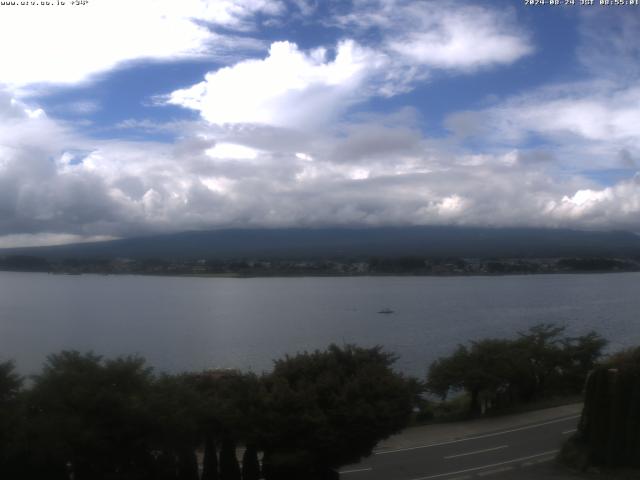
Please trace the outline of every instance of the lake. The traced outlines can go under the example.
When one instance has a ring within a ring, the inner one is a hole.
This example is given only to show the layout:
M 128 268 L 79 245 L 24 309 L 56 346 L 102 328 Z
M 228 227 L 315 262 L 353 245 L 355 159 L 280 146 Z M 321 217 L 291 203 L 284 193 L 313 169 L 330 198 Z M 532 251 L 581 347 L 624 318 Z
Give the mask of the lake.
M 36 373 L 48 354 L 65 349 L 90 350 L 106 356 L 141 354 L 158 370 L 177 371 L 210 368 L 242 368 L 258 372 L 270 369 L 273 360 L 288 353 L 325 347 L 332 342 L 371 346 L 379 344 L 400 356 L 395 368 L 406 373 L 423 377 L 429 363 L 439 356 L 449 354 L 458 343 L 485 337 L 510 337 L 536 323 L 553 321 L 566 326 L 569 334 L 582 334 L 594 329 L 611 341 L 610 350 L 640 344 L 640 273 L 474 277 L 397 277 L 213 278 L 85 275 L 77 276 L 0 272 L 0 360 L 14 359 L 21 373 Z M 393 314 L 378 314 L 384 307 L 394 310 Z

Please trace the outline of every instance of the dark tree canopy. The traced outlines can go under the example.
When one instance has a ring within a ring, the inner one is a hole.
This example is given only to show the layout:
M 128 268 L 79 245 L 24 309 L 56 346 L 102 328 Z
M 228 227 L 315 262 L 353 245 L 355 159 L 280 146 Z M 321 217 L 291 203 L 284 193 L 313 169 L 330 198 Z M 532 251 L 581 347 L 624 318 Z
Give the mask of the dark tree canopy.
M 265 398 L 266 408 L 261 442 L 270 468 L 284 478 L 290 478 L 281 469 L 310 476 L 309 468 L 317 468 L 319 472 L 357 461 L 370 453 L 377 442 L 402 429 L 408 423 L 416 393 L 415 384 L 390 369 L 395 358 L 378 347 L 367 349 L 348 345 L 342 348 L 332 344 L 327 350 L 300 354 L 277 361 L 272 374 L 265 379 Z
M 100 479 L 109 472 L 144 469 L 148 458 L 146 446 L 149 419 L 146 401 L 152 374 L 142 358 L 130 357 L 107 361 L 96 355 L 66 351 L 49 357 L 41 375 L 36 376 L 28 400 L 31 427 L 38 433 L 33 435 L 29 453 L 33 463 L 44 471 L 58 471 L 60 465 L 70 464 L 77 479 Z
M 208 370 L 202 372 L 188 375 L 188 381 L 199 397 L 201 402 L 199 413 L 201 428 L 204 432 L 212 434 L 219 440 L 226 438 L 251 442 L 254 436 L 256 418 L 261 415 L 262 403 L 260 388 L 260 380 L 255 374 L 242 372 L 235 370 Z
M 153 382 L 147 405 L 149 411 L 153 415 L 152 428 L 152 444 L 154 449 L 171 453 L 175 455 L 179 455 L 186 445 L 194 448 L 199 442 L 199 414 L 202 406 L 202 402 L 196 391 L 192 387 L 188 375 L 183 374 L 175 375 L 162 374 Z
M 444 398 L 451 392 L 464 391 L 470 395 L 470 414 L 479 414 L 485 408 L 505 406 L 520 402 L 526 402 L 554 394 L 580 393 L 587 375 L 595 365 L 607 341 L 594 332 L 578 337 L 562 337 L 566 328 L 550 324 L 540 324 L 520 333 L 516 339 L 488 339 L 470 342 L 469 346 L 461 345 L 449 356 L 440 358 L 431 364 L 428 375 L 427 387 L 429 391 Z
M 586 387 L 584 407 L 577 435 L 569 441 L 585 452 L 587 461 L 592 464 L 614 467 L 640 467 L 640 347 L 620 352 L 608 359 L 605 364 L 595 369 L 589 376 Z
M 260 480 L 260 466 L 258 458 L 258 452 L 255 446 L 251 445 L 248 445 L 245 450 L 242 461 L 242 474 L 243 480 Z
M 0 363 L 0 405 L 4 405 L 11 401 L 14 401 L 23 384 L 23 379 L 15 371 L 15 364 L 11 361 L 10 361 Z
M 10 478 L 14 472 L 13 467 L 9 465 L 10 461 L 22 447 L 21 442 L 25 439 L 21 438 L 24 432 L 24 426 L 21 422 L 22 411 L 22 407 L 19 402 L 19 397 L 23 382 L 23 379 L 15 371 L 14 363 L 9 361 L 0 363 L 0 478 Z

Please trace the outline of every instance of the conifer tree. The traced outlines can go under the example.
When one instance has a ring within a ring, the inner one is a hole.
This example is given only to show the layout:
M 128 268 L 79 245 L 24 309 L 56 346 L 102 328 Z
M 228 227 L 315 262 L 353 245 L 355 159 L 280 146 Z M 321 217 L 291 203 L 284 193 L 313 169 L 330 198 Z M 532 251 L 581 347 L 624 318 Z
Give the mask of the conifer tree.
M 241 480 L 241 476 L 240 469 L 236 455 L 236 443 L 229 437 L 225 437 L 222 442 L 220 456 L 220 480 Z
M 242 480 L 259 480 L 260 476 L 260 467 L 257 453 L 257 449 L 252 445 L 248 445 L 245 450 L 243 455 L 242 466 Z
M 203 471 L 201 480 L 219 480 L 218 467 L 218 462 L 216 444 L 213 435 L 207 434 L 205 438 L 205 446 L 203 464 Z

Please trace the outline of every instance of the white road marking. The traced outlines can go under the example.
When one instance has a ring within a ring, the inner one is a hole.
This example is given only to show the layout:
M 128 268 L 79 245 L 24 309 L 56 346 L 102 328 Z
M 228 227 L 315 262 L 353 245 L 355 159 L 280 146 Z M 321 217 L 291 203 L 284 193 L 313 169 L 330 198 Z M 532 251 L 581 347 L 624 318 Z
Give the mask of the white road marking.
M 372 468 L 370 467 L 368 468 L 367 468 L 348 470 L 341 471 L 338 473 L 343 474 L 347 474 L 363 472 L 372 471 Z
M 501 446 L 496 447 L 480 450 L 474 451 L 466 453 L 459 454 L 447 456 L 444 457 L 444 459 L 449 459 L 461 457 L 471 455 L 483 453 L 502 449 L 507 448 L 508 448 L 508 445 L 503 445 Z
M 563 435 L 567 435 L 573 433 L 577 431 L 577 429 L 570 429 L 572 430 L 567 430 L 562 432 Z
M 374 455 L 382 455 L 414 450 L 453 444 L 462 442 L 491 437 L 524 430 L 530 429 L 579 418 L 582 415 L 575 415 L 568 417 L 563 417 L 563 418 L 532 425 L 512 429 L 493 433 L 480 435 L 466 438 L 443 442 L 404 448 L 375 452 Z
M 527 460 L 538 457 L 557 453 L 560 450 L 554 450 L 537 454 L 492 464 L 471 468 L 457 471 L 427 476 L 411 479 L 412 480 L 426 480 L 454 475 L 496 467 L 513 463 L 521 462 Z

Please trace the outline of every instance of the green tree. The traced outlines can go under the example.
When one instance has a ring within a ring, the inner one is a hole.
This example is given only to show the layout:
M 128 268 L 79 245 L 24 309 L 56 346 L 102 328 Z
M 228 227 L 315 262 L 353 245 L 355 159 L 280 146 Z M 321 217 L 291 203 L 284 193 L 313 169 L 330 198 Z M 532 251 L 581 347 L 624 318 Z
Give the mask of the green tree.
M 444 357 L 433 362 L 429 369 L 427 385 L 428 390 L 444 398 L 450 393 L 458 391 L 466 391 L 469 395 L 470 401 L 469 414 L 474 415 L 482 413 L 482 411 L 498 401 L 501 395 L 510 395 L 513 379 L 516 375 L 516 368 L 513 362 L 513 343 L 507 340 L 488 339 L 471 343 L 470 348 L 460 344 L 450 357 Z
M 220 445 L 219 479 L 235 478 L 239 467 L 235 454 L 235 444 L 240 443 L 247 445 L 255 445 L 258 432 L 256 428 L 259 419 L 262 414 L 262 398 L 259 379 L 254 374 L 241 372 L 234 370 L 210 370 L 189 375 L 189 382 L 200 398 L 197 415 L 201 438 L 205 444 L 205 455 L 204 460 L 206 479 L 216 479 L 218 463 L 216 456 L 216 445 Z M 234 451 L 234 455 L 229 454 L 230 449 Z
M 23 378 L 15 372 L 15 365 L 12 361 L 0 362 L 0 405 L 6 405 L 15 401 L 23 383 Z
M 213 433 L 207 432 L 205 435 L 205 444 L 203 462 L 202 480 L 219 480 L 218 467 L 218 462 L 216 444 Z
M 46 472 L 46 478 L 66 478 L 69 469 L 73 471 L 76 479 L 100 479 L 116 473 L 137 474 L 147 470 L 149 459 L 147 446 L 149 423 L 146 404 L 151 378 L 151 371 L 140 357 L 129 357 L 106 361 L 91 353 L 85 354 L 69 351 L 49 356 L 41 374 L 35 377 L 33 387 L 28 396 L 31 468 L 36 471 Z
M 566 338 L 562 340 L 563 347 L 563 351 L 566 357 L 565 368 L 562 377 L 563 382 L 565 386 L 569 391 L 574 392 L 581 391 L 584 387 L 587 376 L 597 365 L 598 360 L 602 357 L 604 349 L 608 343 L 604 338 L 594 331 L 591 331 L 586 334 L 575 338 Z
M 519 353 L 524 361 L 524 369 L 520 384 L 521 395 L 528 401 L 543 396 L 548 387 L 548 383 L 558 380 L 569 359 L 562 347 L 562 335 L 566 328 L 549 323 L 542 323 L 532 327 L 526 332 L 518 332 L 519 338 L 517 342 Z M 557 386 L 556 382 L 553 386 Z
M 241 473 L 236 454 L 236 444 L 230 437 L 226 437 L 222 442 L 220 453 L 220 480 L 241 480 Z
M 22 410 L 20 400 L 20 395 L 23 383 L 23 378 L 15 372 L 15 364 L 11 361 L 0 363 L 0 478 L 13 478 L 17 476 L 21 468 L 22 459 L 20 459 L 21 443 L 24 426 L 22 419 Z
M 519 402 L 528 402 L 548 395 L 580 392 L 588 373 L 602 354 L 606 341 L 594 332 L 575 338 L 562 337 L 565 328 L 551 324 L 541 324 L 531 327 L 527 332 L 520 332 L 517 339 L 487 339 L 470 342 L 469 346 L 461 345 L 450 355 L 437 360 L 430 365 L 426 386 L 429 391 L 445 399 L 450 392 L 465 391 L 470 399 L 470 414 L 476 415 L 490 408 L 500 408 Z
M 255 446 L 251 445 L 248 445 L 245 450 L 243 455 L 242 466 L 242 480 L 260 480 L 260 466 L 258 458 L 258 452 Z
M 173 375 L 163 374 L 153 383 L 152 391 L 147 403 L 148 412 L 151 416 L 152 434 L 150 441 L 150 446 L 154 452 L 162 453 L 155 467 L 167 478 L 178 478 L 182 480 L 197 479 L 197 461 L 194 455 L 196 449 L 201 442 L 199 415 L 202 403 L 200 396 L 192 384 L 190 374 L 183 374 Z
M 269 480 L 332 478 L 335 474 L 331 472 L 342 465 L 354 462 L 369 454 L 379 441 L 400 430 L 408 423 L 416 396 L 415 385 L 391 369 L 395 357 L 378 347 L 366 349 L 348 345 L 342 348 L 332 344 L 327 350 L 301 354 L 276 361 L 273 372 L 264 378 L 265 409 L 260 428 L 261 435 L 260 444 L 264 452 L 263 464 L 265 477 Z

